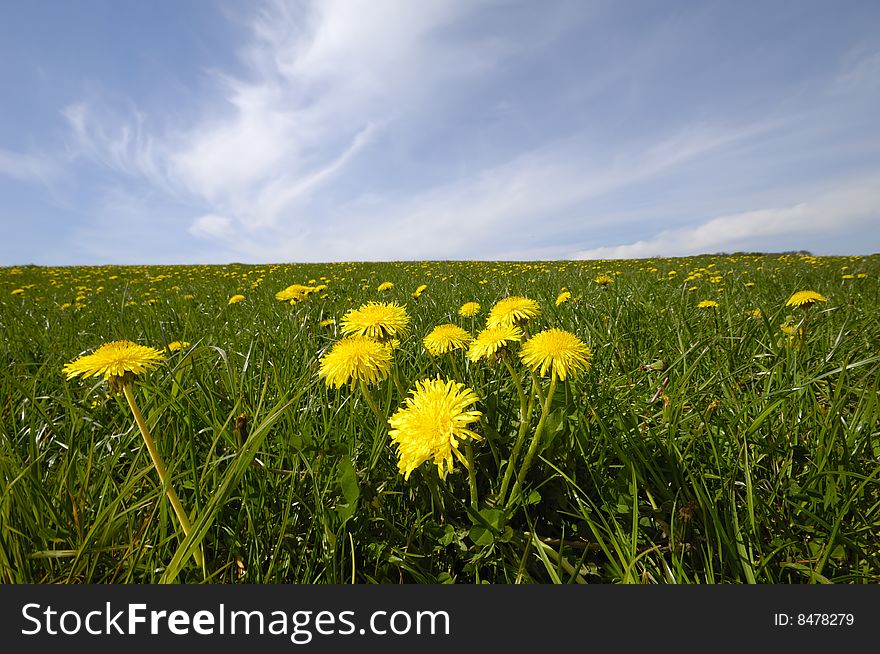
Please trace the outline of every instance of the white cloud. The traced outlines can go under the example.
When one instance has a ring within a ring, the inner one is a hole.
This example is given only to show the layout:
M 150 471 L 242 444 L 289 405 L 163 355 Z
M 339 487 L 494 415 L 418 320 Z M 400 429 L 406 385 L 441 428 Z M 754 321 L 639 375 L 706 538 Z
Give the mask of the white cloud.
M 202 238 L 210 238 L 226 240 L 231 240 L 234 235 L 234 231 L 232 222 L 229 218 L 212 214 L 206 214 L 194 221 L 189 230 L 192 235 Z
M 587 259 L 607 259 L 646 258 L 658 256 L 686 256 L 709 252 L 733 251 L 755 243 L 759 244 L 772 237 L 791 236 L 794 243 L 801 242 L 805 236 L 820 234 L 834 234 L 859 225 L 870 224 L 880 228 L 880 173 L 842 183 L 805 201 L 788 206 L 752 210 L 713 218 L 701 224 L 685 228 L 661 231 L 652 238 L 616 246 L 595 248 L 574 253 L 574 258 Z
M 40 182 L 45 183 L 58 174 L 59 169 L 56 163 L 52 158 L 37 154 L 21 153 L 0 149 L 0 176 L 7 176 L 21 181 Z

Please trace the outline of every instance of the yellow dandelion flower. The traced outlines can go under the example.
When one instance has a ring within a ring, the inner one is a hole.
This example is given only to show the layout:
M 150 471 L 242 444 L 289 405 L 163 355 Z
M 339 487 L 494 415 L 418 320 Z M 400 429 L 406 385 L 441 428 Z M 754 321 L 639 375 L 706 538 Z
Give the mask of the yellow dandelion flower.
M 190 347 L 190 343 L 186 341 L 173 341 L 167 345 L 168 350 L 173 352 L 174 351 L 179 351 L 186 348 Z
M 717 301 L 711 300 L 701 300 L 697 305 L 698 308 L 703 309 L 716 309 L 719 305 Z
M 418 286 L 416 290 L 411 294 L 414 299 L 419 299 L 422 293 L 427 289 L 427 285 L 423 284 Z
M 489 359 L 499 354 L 509 343 L 521 341 L 523 334 L 519 327 L 512 325 L 502 325 L 497 327 L 492 327 L 482 330 L 471 343 L 468 352 L 468 358 L 474 362 L 484 359 Z
M 102 376 L 106 380 L 110 382 L 112 390 L 116 391 L 135 377 L 157 367 L 164 359 L 164 354 L 153 348 L 139 345 L 126 340 L 103 344 L 91 354 L 82 356 L 64 366 L 62 372 L 70 379 L 80 375 L 85 378 Z
M 336 342 L 328 353 L 322 357 L 318 375 L 326 380 L 327 385 L 339 388 L 349 382 L 354 383 L 360 381 L 371 383 L 377 383 L 385 379 L 390 374 L 392 363 L 391 347 L 366 336 L 357 335 L 344 338 Z
M 757 308 L 749 312 L 749 317 L 753 319 L 761 319 L 763 315 L 761 309 Z
M 454 468 L 453 454 L 467 468 L 467 461 L 459 451 L 459 446 L 468 439 L 481 440 L 480 436 L 468 428 L 468 425 L 479 420 L 481 412 L 467 409 L 480 400 L 476 393 L 462 384 L 453 380 L 444 381 L 438 378 L 434 380 L 423 380 L 416 383 L 416 387 L 405 401 L 405 406 L 397 411 L 389 420 L 391 441 L 397 446 L 398 468 L 405 479 L 424 462 L 430 460 L 437 466 L 439 476 L 443 478 Z
M 343 334 L 360 335 L 366 336 L 380 340 L 385 340 L 404 335 L 408 330 L 410 319 L 404 307 L 394 303 L 369 302 L 356 309 L 349 310 L 342 318 L 341 327 Z
M 394 287 L 393 283 L 389 281 L 385 281 L 380 284 L 377 288 L 378 292 L 384 292 L 390 290 Z
M 553 376 L 563 381 L 569 376 L 574 377 L 581 372 L 589 369 L 592 354 L 590 348 L 579 339 L 576 335 L 564 330 L 554 328 L 540 332 L 524 343 L 520 352 L 520 357 L 524 364 L 534 372 L 540 371 L 540 375 L 545 376 L 549 370 Z
M 15 288 L 11 293 L 11 295 L 23 295 L 26 291 L 22 288 Z
M 330 327 L 335 325 L 337 321 L 333 318 L 329 318 L 329 319 L 322 320 L 319 324 L 319 326 L 324 327 Z
M 293 304 L 304 299 L 310 294 L 316 291 L 314 287 L 297 284 L 293 284 L 278 292 L 275 295 L 276 300 L 289 302 Z
M 228 304 L 230 305 L 239 303 L 245 300 L 245 299 L 244 295 L 236 294 L 229 298 Z
M 604 274 L 600 274 L 594 279 L 594 283 L 604 287 L 614 282 L 613 278 L 609 276 Z
M 510 326 L 517 325 L 537 316 L 540 312 L 540 307 L 537 302 L 528 298 L 516 296 L 511 296 L 498 301 L 493 307 L 488 314 L 487 321 L 487 327 Z
M 194 295 L 190 294 L 185 294 L 182 299 L 185 301 L 190 301 L 194 299 Z
M 433 356 L 438 356 L 452 351 L 456 349 L 462 349 L 466 347 L 472 339 L 471 335 L 464 329 L 454 324 L 443 324 L 434 328 L 423 340 L 423 344 L 426 350 Z
M 474 317 L 479 313 L 481 308 L 479 303 L 471 301 L 466 303 L 461 306 L 458 312 L 460 316 L 465 317 Z
M 789 299 L 784 306 L 805 307 L 809 307 L 820 302 L 827 302 L 826 298 L 817 292 L 809 290 L 795 292 Z
M 571 293 L 568 291 L 563 291 L 556 297 L 556 307 L 570 300 L 571 298 Z

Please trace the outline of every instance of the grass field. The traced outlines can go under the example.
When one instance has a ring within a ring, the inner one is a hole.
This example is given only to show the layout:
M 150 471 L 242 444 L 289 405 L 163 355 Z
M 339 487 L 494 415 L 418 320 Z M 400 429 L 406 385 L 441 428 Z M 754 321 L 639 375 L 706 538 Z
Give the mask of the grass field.
M 824 258 L 793 255 L 713 256 L 678 259 L 526 263 L 448 262 L 0 269 L 0 580 L 9 583 L 227 582 L 232 583 L 875 583 L 880 581 L 880 256 Z M 524 340 L 552 327 L 575 333 L 592 350 L 589 369 L 564 381 L 531 373 L 517 354 L 523 343 L 511 343 L 502 361 L 470 361 L 464 349 L 429 357 L 421 339 L 440 323 L 456 323 L 475 336 L 495 301 L 520 295 L 539 302 L 541 313 L 526 322 Z M 468 425 L 480 438 L 461 450 L 473 474 L 458 460 L 444 479 L 430 460 L 404 479 L 387 423 L 416 382 L 440 374 L 475 391 L 480 419 Z M 392 372 L 378 383 L 331 388 L 319 374 L 322 358 L 339 338 L 343 315 L 369 301 L 398 302 L 412 320 L 394 348 Z M 193 526 L 184 538 L 123 394 L 112 394 L 101 378 L 67 379 L 61 368 L 105 342 L 126 339 L 164 351 L 166 362 L 137 378 L 133 392 Z M 785 306 L 792 293 L 813 289 L 828 300 L 807 308 Z M 293 283 L 320 288 L 294 304 L 274 297 Z M 478 316 L 460 317 L 458 308 L 470 300 L 482 305 Z M 203 568 L 190 555 L 204 552 Z

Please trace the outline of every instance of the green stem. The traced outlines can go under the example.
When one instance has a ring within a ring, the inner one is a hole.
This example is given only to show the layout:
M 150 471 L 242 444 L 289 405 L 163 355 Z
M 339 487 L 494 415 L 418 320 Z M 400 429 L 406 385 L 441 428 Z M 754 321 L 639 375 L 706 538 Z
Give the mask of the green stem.
M 379 408 L 378 404 L 372 394 L 372 393 L 364 380 L 360 380 L 359 385 L 361 391 L 366 401 L 376 416 L 381 427 L 384 426 L 387 421 L 386 416 L 383 415 Z
M 470 496 L 471 505 L 474 510 L 478 510 L 479 505 L 474 460 L 474 454 L 472 442 L 468 439 L 465 443 L 465 454 L 468 465 L 468 477 Z
M 168 478 L 163 461 L 135 401 L 131 383 L 123 384 L 123 391 L 145 443 L 166 495 L 170 502 L 185 535 L 188 536 L 192 530 L 188 517 L 181 503 Z M 193 557 L 200 568 L 204 568 L 204 560 L 200 546 L 193 551 Z
M 522 385 L 514 369 L 505 358 L 504 362 L 511 374 L 520 396 L 520 424 L 517 438 L 512 449 L 502 482 L 498 499 L 499 504 L 503 504 L 508 489 L 513 476 L 513 471 L 520 452 L 523 445 L 533 409 L 536 396 L 534 388 L 526 403 L 525 394 L 522 389 Z
M 556 388 L 556 376 L 553 374 L 538 424 L 536 428 L 531 442 L 511 493 L 511 494 L 506 506 L 510 506 L 517 497 L 523 484 L 527 473 L 537 452 L 546 419 L 549 414 L 552 401 Z

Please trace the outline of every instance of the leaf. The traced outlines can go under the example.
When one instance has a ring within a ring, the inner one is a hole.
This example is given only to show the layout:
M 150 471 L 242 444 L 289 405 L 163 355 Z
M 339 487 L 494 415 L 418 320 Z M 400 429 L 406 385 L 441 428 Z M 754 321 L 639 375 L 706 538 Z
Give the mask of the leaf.
M 340 485 L 346 504 L 338 506 L 337 511 L 342 522 L 346 521 L 355 513 L 360 495 L 360 488 L 357 473 L 348 457 L 344 457 L 339 462 L 337 469 L 337 480 Z

